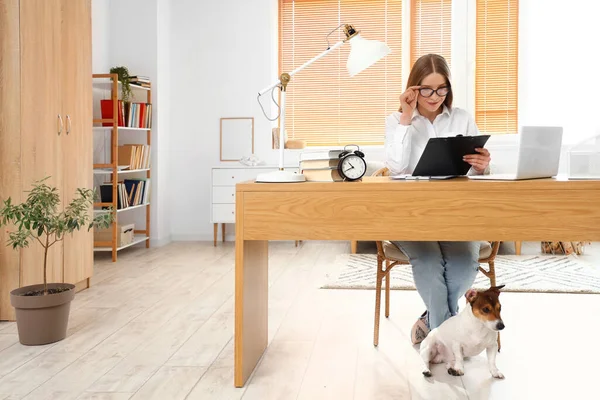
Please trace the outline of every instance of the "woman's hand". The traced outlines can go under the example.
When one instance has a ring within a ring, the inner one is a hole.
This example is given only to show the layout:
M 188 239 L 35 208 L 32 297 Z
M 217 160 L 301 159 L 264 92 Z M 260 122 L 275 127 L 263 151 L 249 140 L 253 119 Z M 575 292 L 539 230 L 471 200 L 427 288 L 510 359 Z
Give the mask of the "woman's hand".
M 402 113 L 400 121 L 401 125 L 410 125 L 412 119 L 412 115 L 415 108 L 416 108 L 419 93 L 418 89 L 422 86 L 412 86 L 407 88 L 405 92 L 400 96 L 401 107 Z
M 475 150 L 480 154 L 471 154 L 463 156 L 463 160 L 470 164 L 476 172 L 482 174 L 489 165 L 491 159 L 490 154 L 488 150 L 484 148 L 476 148 Z

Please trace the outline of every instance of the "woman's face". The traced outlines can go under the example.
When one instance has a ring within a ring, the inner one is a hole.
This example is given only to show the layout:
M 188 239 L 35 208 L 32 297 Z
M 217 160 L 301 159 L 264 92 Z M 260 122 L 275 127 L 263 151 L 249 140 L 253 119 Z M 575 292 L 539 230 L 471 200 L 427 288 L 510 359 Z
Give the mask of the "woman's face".
M 443 76 L 438 73 L 433 73 L 428 75 L 422 80 L 420 92 L 417 102 L 423 108 L 428 111 L 433 112 L 437 111 L 442 105 L 445 99 L 448 90 L 441 89 L 438 91 L 444 95 L 440 97 L 437 92 L 433 91 L 433 95 L 431 90 L 423 90 L 426 89 L 431 89 L 435 90 L 441 88 L 449 88 Z M 425 97 L 430 95 L 430 97 Z

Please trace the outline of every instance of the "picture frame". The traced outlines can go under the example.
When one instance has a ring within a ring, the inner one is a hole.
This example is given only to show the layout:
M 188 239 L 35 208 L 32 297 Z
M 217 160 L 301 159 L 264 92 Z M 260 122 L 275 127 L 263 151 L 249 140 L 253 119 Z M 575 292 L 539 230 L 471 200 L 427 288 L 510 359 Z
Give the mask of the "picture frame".
M 274 127 L 276 128 L 272 128 L 272 149 L 279 149 L 280 133 L 280 128 L 278 127 Z M 284 135 L 284 143 L 287 142 L 287 129 Z
M 244 157 L 254 154 L 254 117 L 222 117 L 220 120 L 220 161 L 239 161 Z

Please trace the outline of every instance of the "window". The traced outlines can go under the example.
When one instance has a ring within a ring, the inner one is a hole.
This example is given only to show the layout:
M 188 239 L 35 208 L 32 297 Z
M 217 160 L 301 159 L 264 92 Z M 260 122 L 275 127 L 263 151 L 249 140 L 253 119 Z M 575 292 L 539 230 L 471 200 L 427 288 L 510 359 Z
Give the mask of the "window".
M 518 125 L 518 0 L 473 0 L 476 9 L 469 8 L 467 2 L 446 0 L 279 0 L 279 73 L 292 71 L 327 48 L 326 35 L 341 24 L 350 23 L 368 39 L 384 40 L 391 48 L 393 53 L 351 79 L 347 76 L 345 63 L 351 47 L 348 43 L 294 76 L 287 88 L 286 130 L 289 138 L 306 140 L 309 146 L 333 146 L 353 143 L 363 145 L 384 143 L 384 118 L 398 109 L 400 96 L 407 73 L 418 57 L 428 53 L 437 53 L 445 57 L 452 69 L 455 106 L 469 109 L 482 133 L 516 133 Z M 329 43 L 333 44 L 344 37 L 342 27 L 329 37 Z M 470 49 L 469 26 L 475 26 L 475 45 Z M 475 73 L 470 72 L 473 60 L 476 64 Z
M 435 53 L 443 56 L 451 68 L 451 28 L 452 6 L 451 0 L 413 0 L 411 3 L 411 60 L 410 65 L 412 66 L 420 56 L 431 53 Z
M 476 67 L 475 90 L 475 121 L 480 131 L 487 133 L 517 133 L 518 125 L 518 0 L 477 0 L 476 7 Z
M 352 78 L 348 77 L 345 64 L 351 45 L 346 44 L 292 77 L 287 89 L 286 106 L 286 131 L 289 138 L 306 140 L 309 146 L 330 146 L 350 144 L 382 144 L 384 137 L 384 118 L 399 107 L 398 99 L 402 85 L 402 0 L 280 0 L 279 15 L 280 38 L 279 61 L 279 73 L 291 71 L 327 49 L 326 35 L 341 24 L 352 24 L 365 38 L 385 41 L 393 51 L 387 57 Z M 331 45 L 345 37 L 341 28 L 328 38 Z

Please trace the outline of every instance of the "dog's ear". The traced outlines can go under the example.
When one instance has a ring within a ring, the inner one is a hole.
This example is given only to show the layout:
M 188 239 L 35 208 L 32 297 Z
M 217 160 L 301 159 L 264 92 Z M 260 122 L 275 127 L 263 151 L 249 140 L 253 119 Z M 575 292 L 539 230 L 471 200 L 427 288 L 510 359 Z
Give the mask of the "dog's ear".
M 475 299 L 476 298 L 478 293 L 477 290 L 473 289 L 469 289 L 466 293 L 465 296 L 468 303 L 472 303 Z
M 506 286 L 504 285 L 499 285 L 501 286 L 496 286 L 490 287 L 490 289 L 489 290 L 498 293 L 496 294 L 500 294 L 500 289 L 504 288 Z

